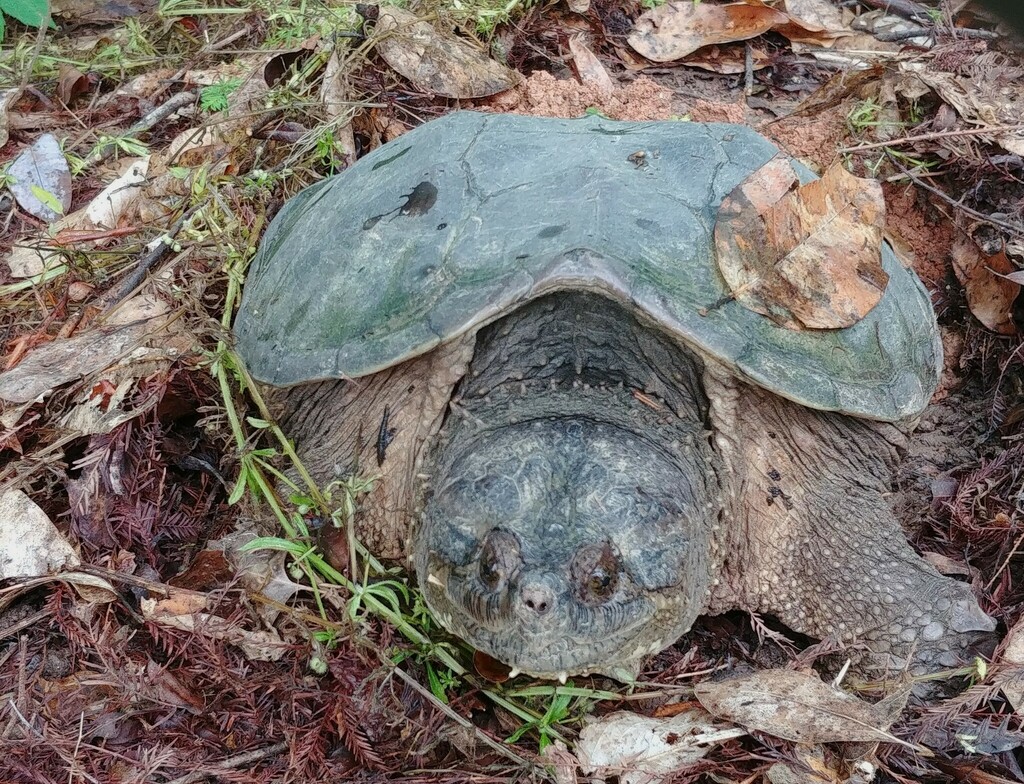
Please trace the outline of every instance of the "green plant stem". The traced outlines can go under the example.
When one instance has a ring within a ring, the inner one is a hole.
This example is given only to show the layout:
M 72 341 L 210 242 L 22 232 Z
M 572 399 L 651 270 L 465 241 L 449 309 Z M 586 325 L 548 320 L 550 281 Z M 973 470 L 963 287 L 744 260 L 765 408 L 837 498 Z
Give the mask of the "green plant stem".
M 273 433 L 283 452 L 289 459 L 310 493 L 310 497 L 317 506 L 322 514 L 329 516 L 331 511 L 318 486 L 309 473 L 295 451 L 291 442 L 277 424 L 268 407 L 257 385 L 249 374 L 247 368 L 240 362 L 236 356 L 232 355 L 237 367 L 241 372 L 246 388 L 256 405 L 261 417 L 272 424 L 269 430 Z

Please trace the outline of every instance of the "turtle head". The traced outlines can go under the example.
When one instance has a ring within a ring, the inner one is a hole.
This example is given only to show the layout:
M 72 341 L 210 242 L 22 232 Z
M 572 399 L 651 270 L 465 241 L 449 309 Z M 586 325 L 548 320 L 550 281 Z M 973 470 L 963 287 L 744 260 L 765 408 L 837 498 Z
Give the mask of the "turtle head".
M 549 418 L 485 430 L 446 445 L 434 465 L 436 473 L 412 547 L 417 575 L 430 609 L 444 626 L 480 650 L 519 671 L 542 677 L 631 670 L 641 656 L 663 649 L 688 629 L 702 608 L 710 581 L 709 555 L 712 509 L 705 472 L 695 471 L 692 461 L 621 427 L 580 418 Z

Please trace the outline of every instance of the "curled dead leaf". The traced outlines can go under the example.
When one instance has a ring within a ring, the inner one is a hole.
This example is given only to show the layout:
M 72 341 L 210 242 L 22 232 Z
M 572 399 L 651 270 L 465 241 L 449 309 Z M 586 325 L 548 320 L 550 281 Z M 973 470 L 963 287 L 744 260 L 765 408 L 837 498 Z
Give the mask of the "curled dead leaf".
M 603 95 L 609 96 L 615 91 L 615 84 L 605 68 L 597 57 L 588 46 L 581 35 L 576 35 L 569 39 L 569 47 L 573 57 L 573 63 L 581 82 L 593 84 Z
M 68 106 L 78 96 L 88 92 L 93 84 L 92 78 L 67 63 L 60 65 L 57 78 L 56 95 L 61 102 Z
M 440 30 L 408 11 L 390 6 L 381 6 L 373 38 L 377 51 L 389 66 L 421 90 L 446 97 L 464 99 L 485 97 L 509 89 L 522 81 L 520 74 L 492 60 L 483 50 L 476 48 L 450 30 Z
M 717 261 L 733 297 L 744 306 L 790 329 L 831 329 L 847 327 L 862 319 L 881 299 L 889 279 L 881 265 L 881 249 L 884 224 L 884 199 L 878 182 L 855 177 L 837 163 L 820 178 L 802 185 L 789 160 L 779 157 L 767 163 L 738 186 L 723 200 L 715 229 Z
M 694 3 L 690 0 L 674 0 L 646 12 L 638 18 L 635 27 L 626 41 L 639 53 L 655 62 L 666 62 L 680 59 L 706 46 L 750 39 L 763 34 L 776 27 L 790 22 L 788 16 L 767 6 L 738 3 L 719 5 L 708 3 Z
M 792 42 L 820 46 L 830 46 L 838 37 L 850 35 L 852 31 L 844 24 L 842 14 L 830 0 L 785 0 L 778 10 L 784 10 L 788 18 L 788 22 L 775 28 L 775 31 L 784 36 Z M 759 4 L 762 0 L 745 0 Z
M 888 742 L 916 748 L 890 734 L 887 729 L 901 713 L 910 691 L 899 691 L 877 704 L 870 704 L 821 681 L 817 676 L 790 670 L 777 669 L 764 671 L 723 681 L 702 683 L 695 686 L 695 695 L 702 705 L 713 715 L 782 739 L 809 744 L 835 742 Z
M 1024 69 L 999 52 L 983 52 L 959 67 L 959 73 L 950 73 L 938 68 L 929 60 L 919 59 L 899 63 L 900 72 L 911 74 L 934 91 L 943 101 L 952 106 L 964 121 L 979 128 L 990 127 L 994 130 L 986 137 L 1014 155 L 1024 155 L 1024 131 L 1019 127 L 1024 113 L 1024 92 L 1014 86 L 1024 77 Z
M 842 13 L 831 0 L 784 0 L 784 9 L 793 21 L 808 30 L 824 31 L 839 34 L 848 32 Z
M 1018 271 L 1003 251 L 986 258 L 970 238 L 960 235 L 954 243 L 952 250 L 953 269 L 958 280 L 964 288 L 968 305 L 973 315 L 987 328 L 999 334 L 1012 335 L 1017 332 L 1012 312 L 1014 303 L 1022 286 L 1011 277 Z

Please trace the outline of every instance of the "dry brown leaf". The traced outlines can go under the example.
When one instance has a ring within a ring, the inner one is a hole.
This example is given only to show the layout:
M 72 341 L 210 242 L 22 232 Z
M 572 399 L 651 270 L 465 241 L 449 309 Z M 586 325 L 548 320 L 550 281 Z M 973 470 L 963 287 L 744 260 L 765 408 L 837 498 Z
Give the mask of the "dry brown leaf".
M 836 39 L 852 33 L 843 22 L 841 13 L 827 0 L 784 0 L 782 4 L 772 5 L 776 10 L 785 11 L 786 21 L 777 25 L 773 29 L 794 43 L 825 47 L 831 46 Z M 763 0 L 742 0 L 752 6 L 763 7 L 769 5 Z
M 689 0 L 674 0 L 646 12 L 639 17 L 627 40 L 636 51 L 654 62 L 666 62 L 680 59 L 706 46 L 750 39 L 789 22 L 789 16 L 766 6 L 737 3 L 718 5 L 703 3 L 696 4 Z
M 11 489 L 0 494 L 0 576 L 0 580 L 44 576 L 68 567 L 78 566 L 80 561 L 75 550 L 57 529 L 44 511 L 21 490 Z
M 374 36 L 377 51 L 389 66 L 419 89 L 441 96 L 462 99 L 485 97 L 508 89 L 522 82 L 521 75 L 491 59 L 483 50 L 474 47 L 450 30 L 439 30 L 427 22 L 419 20 L 413 13 L 390 6 L 381 6 Z
M 679 771 L 693 765 L 705 756 L 712 746 L 747 734 L 743 729 L 718 724 L 703 710 L 693 707 L 670 718 L 653 718 L 634 713 L 621 711 L 606 715 L 584 727 L 576 744 L 575 752 L 584 774 L 615 775 L 621 784 L 652 784 L 673 779 Z
M 695 686 L 695 695 L 702 705 L 713 715 L 782 739 L 809 744 L 836 742 L 891 742 L 914 748 L 886 731 L 901 712 L 909 692 L 898 693 L 877 704 L 867 703 L 824 683 L 817 676 L 777 668 L 718 682 L 705 682 Z
M 784 10 L 795 23 L 810 31 L 826 32 L 838 35 L 847 34 L 849 30 L 844 23 L 842 14 L 835 4 L 829 0 L 784 0 Z
M 147 614 L 152 619 L 174 616 L 185 615 L 203 611 L 209 608 L 209 600 L 206 594 L 182 589 L 176 589 L 169 592 L 168 597 L 158 600 L 154 600 Z
M 352 99 L 347 77 L 349 72 L 343 63 L 340 56 L 341 48 L 337 46 L 332 53 L 324 69 L 320 97 L 328 116 L 332 118 L 339 118 L 340 122 L 333 133 L 335 139 L 350 163 L 355 161 L 357 151 L 353 127 L 351 119 L 355 112 L 355 104 Z
M 52 134 L 46 133 L 38 137 L 33 144 L 21 152 L 6 171 L 12 182 L 7 186 L 21 207 L 34 216 L 48 223 L 59 220 L 70 208 L 72 196 L 72 177 L 66 159 L 56 138 Z
M 939 553 L 931 552 L 923 552 L 921 556 L 941 574 L 948 576 L 970 576 L 971 572 L 970 568 L 960 562 Z
M 733 45 L 727 45 L 705 47 L 683 60 L 686 65 L 699 68 L 723 75 L 739 74 L 746 72 L 746 45 L 739 44 Z M 752 70 L 756 71 L 768 67 L 772 64 L 772 60 L 764 51 L 757 47 L 750 46 Z
M 108 326 L 88 331 L 69 338 L 58 338 L 35 348 L 18 364 L 9 370 L 0 374 L 0 400 L 13 403 L 26 403 L 43 397 L 57 387 L 91 373 L 102 371 L 121 358 L 132 360 L 131 355 L 151 341 L 160 344 L 161 356 L 168 341 L 166 306 L 148 297 L 140 296 L 124 303 L 116 314 L 108 320 Z
M 965 291 L 968 305 L 973 315 L 987 328 L 999 334 L 1010 335 L 1017 333 L 1012 314 L 1013 304 L 1020 292 L 1021 285 L 1002 276 L 1014 274 L 1017 270 L 1003 251 L 993 256 L 985 257 L 970 238 L 959 235 L 952 248 L 953 270 Z
M 1024 69 L 1006 60 L 1005 56 L 994 52 L 987 52 L 978 56 L 961 67 L 961 73 L 955 74 L 940 70 L 928 59 L 901 61 L 898 66 L 902 72 L 912 75 L 936 92 L 943 100 L 954 108 L 963 120 L 975 126 L 1018 126 L 1024 114 L 1024 92 L 1017 86 L 1024 77 Z M 994 130 L 989 139 L 1013 154 L 1024 155 L 1024 131 Z
M 141 614 L 146 620 L 165 626 L 215 638 L 236 646 L 250 659 L 256 661 L 276 661 L 281 659 L 290 646 L 274 631 L 247 630 L 219 616 L 199 611 L 207 604 L 205 595 L 176 589 L 169 598 L 158 601 L 154 599 L 143 599 L 140 603 Z
M 569 39 L 569 46 L 577 72 L 581 82 L 594 85 L 603 95 L 609 96 L 615 91 L 615 84 L 610 76 L 598 58 L 587 45 L 582 35 L 575 35 Z
M 880 300 L 889 279 L 881 266 L 881 244 L 885 219 L 883 194 L 878 182 L 855 177 L 838 163 L 829 168 L 821 178 L 801 186 L 789 160 L 776 157 L 741 183 L 722 203 L 715 231 L 718 264 L 734 298 L 746 307 L 792 329 L 830 329 L 848 327 L 863 318 Z
M 90 78 L 76 68 L 65 63 L 60 65 L 58 73 L 57 83 L 55 92 L 58 99 L 67 106 L 78 96 L 88 92 L 91 86 Z

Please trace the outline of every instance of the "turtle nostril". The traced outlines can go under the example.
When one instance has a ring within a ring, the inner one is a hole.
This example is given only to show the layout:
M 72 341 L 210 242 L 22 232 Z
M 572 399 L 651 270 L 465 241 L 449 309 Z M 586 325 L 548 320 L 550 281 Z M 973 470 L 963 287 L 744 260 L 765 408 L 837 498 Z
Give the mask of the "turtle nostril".
M 524 606 L 538 615 L 544 615 L 548 613 L 554 605 L 554 594 L 548 586 L 534 584 L 521 587 L 520 598 Z

